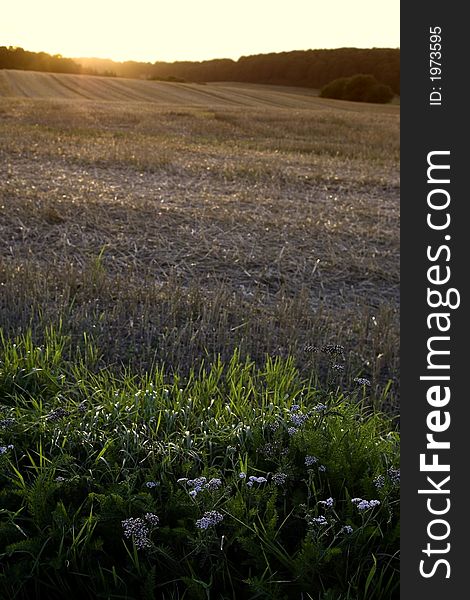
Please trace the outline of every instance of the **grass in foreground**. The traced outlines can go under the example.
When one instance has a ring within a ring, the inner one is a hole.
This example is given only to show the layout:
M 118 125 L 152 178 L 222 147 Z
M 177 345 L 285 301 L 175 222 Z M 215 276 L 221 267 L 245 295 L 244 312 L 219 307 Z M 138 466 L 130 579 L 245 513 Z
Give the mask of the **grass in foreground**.
M 170 380 L 159 368 L 142 377 L 97 369 L 99 351 L 88 340 L 75 348 L 68 337 L 49 329 L 43 346 L 36 346 L 30 335 L 4 342 L 0 354 L 0 502 L 0 596 L 14 599 L 97 598 L 240 599 L 245 598 L 335 600 L 388 600 L 398 597 L 398 435 L 389 419 L 369 408 L 367 381 L 357 381 L 355 390 L 341 390 L 332 379 L 321 387 L 301 378 L 291 358 L 269 358 L 259 367 L 235 353 L 228 363 L 217 361 L 182 379 L 175 374 Z M 336 362 L 343 349 L 329 346 L 323 350 Z

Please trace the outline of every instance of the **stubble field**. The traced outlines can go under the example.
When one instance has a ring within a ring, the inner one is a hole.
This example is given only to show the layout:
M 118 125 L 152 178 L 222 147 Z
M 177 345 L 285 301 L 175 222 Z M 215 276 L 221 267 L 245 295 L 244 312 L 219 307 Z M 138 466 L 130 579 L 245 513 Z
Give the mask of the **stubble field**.
M 235 346 L 258 360 L 266 354 L 293 355 L 303 372 L 313 372 L 318 357 L 304 347 L 335 343 L 344 345 L 347 356 L 345 377 L 362 376 L 372 378 L 376 397 L 391 380 L 396 394 L 398 367 L 397 351 L 399 182 L 398 178 L 399 108 L 329 101 L 317 98 L 308 90 L 234 84 L 205 86 L 5 71 L 0 74 L 0 90 L 13 95 L 0 98 L 0 208 L 2 300 L 1 326 L 10 332 L 31 326 L 39 332 L 46 322 L 62 320 L 62 327 L 78 336 L 85 330 L 99 341 L 106 363 L 129 363 L 145 369 L 155 361 L 186 370 L 203 357 L 230 356 Z M 127 90 L 130 99 L 123 100 L 115 90 Z

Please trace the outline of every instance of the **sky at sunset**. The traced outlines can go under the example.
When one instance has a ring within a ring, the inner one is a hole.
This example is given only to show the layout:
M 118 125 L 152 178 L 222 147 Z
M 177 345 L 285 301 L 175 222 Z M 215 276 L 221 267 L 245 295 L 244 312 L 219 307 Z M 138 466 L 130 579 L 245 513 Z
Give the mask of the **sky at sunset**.
M 40 51 L 71 57 L 93 57 L 145 61 L 203 60 L 213 58 L 238 58 L 243 55 L 294 50 L 347 47 L 399 47 L 399 0 L 378 1 L 374 0 L 232 0 L 33 0 L 23 1 L 19 0 L 2 5 L 0 21 L 0 45 L 22 47 L 27 50 Z

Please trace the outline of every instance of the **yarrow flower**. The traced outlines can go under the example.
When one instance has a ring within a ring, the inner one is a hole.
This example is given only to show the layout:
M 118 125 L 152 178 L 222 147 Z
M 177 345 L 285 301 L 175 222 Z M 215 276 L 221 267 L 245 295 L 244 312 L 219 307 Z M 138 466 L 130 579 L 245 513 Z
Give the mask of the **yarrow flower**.
M 354 530 L 353 529 L 350 525 L 346 525 L 342 527 L 341 532 L 346 534 L 350 534 L 353 533 Z
M 312 524 L 317 524 L 323 526 L 329 524 L 324 516 L 320 516 L 318 517 L 314 517 L 309 520 L 309 523 Z
M 254 483 L 260 484 L 262 483 L 266 483 L 267 481 L 268 480 L 264 477 L 249 476 L 249 481 L 247 482 L 247 486 L 252 487 Z
M 149 530 L 145 522 L 142 518 L 132 518 L 132 517 L 122 521 L 125 538 L 132 538 L 133 541 L 137 549 L 142 549 L 150 547 L 151 543 L 149 537 Z
M 312 466 L 318 462 L 318 458 L 314 456 L 309 455 L 305 457 L 305 465 L 308 467 Z
M 275 474 L 274 474 L 271 479 L 274 484 L 280 486 L 285 484 L 287 479 L 287 475 L 284 473 L 280 472 Z
M 219 478 L 212 478 L 204 487 L 209 490 L 212 491 L 218 490 L 222 485 L 222 480 Z
M 207 480 L 206 477 L 200 477 L 196 478 L 193 480 L 189 480 L 186 482 L 188 486 L 195 488 L 198 492 L 202 490 L 202 486 L 206 483 Z
M 308 420 L 309 416 L 308 414 L 298 413 L 294 413 L 290 415 L 290 420 L 293 424 L 294 426 L 299 427 L 300 427 Z
M 378 500 L 374 500 L 376 499 L 370 500 L 370 501 L 359 498 L 354 498 L 350 501 L 356 505 L 357 509 L 362 512 L 366 510 L 368 510 L 380 505 L 382 503 Z
M 381 489 L 384 487 L 385 483 L 385 479 L 384 475 L 377 475 L 373 480 L 374 486 L 375 484 L 376 489 Z
M 367 387 L 370 387 L 371 383 L 369 382 L 371 381 L 366 378 L 355 378 L 354 381 L 356 383 L 359 385 L 363 385 Z
M 288 449 L 284 448 L 282 444 L 279 440 L 274 440 L 276 441 L 266 443 L 258 448 L 258 452 L 266 456 L 270 457 L 274 454 L 278 453 L 282 455 L 285 454 Z
M 200 477 L 193 480 L 187 480 L 186 483 L 188 487 L 192 488 L 193 489 L 189 492 L 191 496 L 191 497 L 195 497 L 197 494 L 203 490 L 207 480 L 205 477 Z
M 323 501 L 319 501 L 318 504 L 320 504 L 324 506 L 325 507 L 330 508 L 333 506 L 334 502 L 333 498 L 331 497 L 327 498 L 329 499 Z
M 393 485 L 399 485 L 400 483 L 400 469 L 389 468 L 387 472 L 388 475 Z
M 320 349 L 316 346 L 312 344 L 306 344 L 304 347 L 304 352 L 318 352 L 319 350 Z
M 196 521 L 196 526 L 200 529 L 207 529 L 214 526 L 219 523 L 223 520 L 223 515 L 217 511 L 208 511 L 210 512 L 205 512 L 202 518 Z
M 155 526 L 159 525 L 159 518 L 156 514 L 148 512 L 144 515 L 144 516 L 147 521 L 152 525 Z
M 321 352 L 331 355 L 337 355 L 335 354 L 343 355 L 344 353 L 344 346 L 337 344 L 327 344 L 321 348 Z
M 179 483 L 186 484 L 190 488 L 189 495 L 194 498 L 201 492 L 205 489 L 210 491 L 214 491 L 218 489 L 222 486 L 222 480 L 218 478 L 212 478 L 208 483 L 206 477 L 199 477 L 192 480 L 185 478 L 181 478 L 176 481 Z
M 53 422 L 59 421 L 60 419 L 64 418 L 70 414 L 70 411 L 67 410 L 61 407 L 58 408 L 53 410 L 46 416 L 46 420 Z
M 341 372 L 344 371 L 344 367 L 345 368 L 343 364 L 335 363 L 337 364 L 333 364 L 331 368 L 334 370 Z

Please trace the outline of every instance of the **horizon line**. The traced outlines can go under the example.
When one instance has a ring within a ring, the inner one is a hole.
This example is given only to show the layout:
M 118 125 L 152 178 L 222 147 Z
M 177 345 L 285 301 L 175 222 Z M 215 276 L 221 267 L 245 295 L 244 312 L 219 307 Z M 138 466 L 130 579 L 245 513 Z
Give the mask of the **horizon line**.
M 237 62 L 242 58 L 252 56 L 289 53 L 296 52 L 329 51 L 348 49 L 361 50 L 371 50 L 375 49 L 390 50 L 400 50 L 400 46 L 395 47 L 389 46 L 370 46 L 366 47 L 352 46 L 342 46 L 327 48 L 316 48 L 298 49 L 271 51 L 260 52 L 251 54 L 240 54 L 238 58 L 224 57 L 216 57 L 200 59 L 177 59 L 173 60 L 167 59 L 157 59 L 153 61 L 149 60 L 131 58 L 123 59 L 118 59 L 101 56 L 67 56 L 59 52 L 54 53 L 43 50 L 30 50 L 18 45 L 5 45 L 6 48 L 20 48 L 27 52 L 48 54 L 51 56 L 59 56 L 66 59 L 75 60 L 97 60 L 110 61 L 116 63 L 122 63 L 131 62 L 147 64 L 164 63 L 172 64 L 181 62 L 198 63 L 220 60 L 227 60 Z

